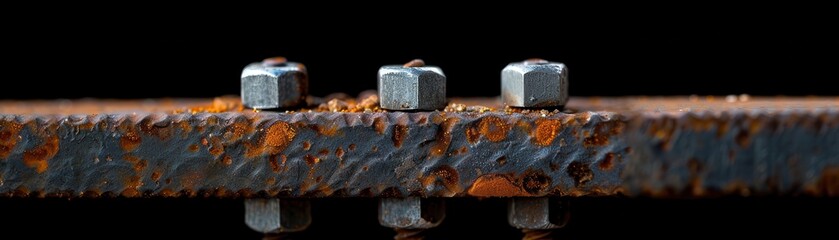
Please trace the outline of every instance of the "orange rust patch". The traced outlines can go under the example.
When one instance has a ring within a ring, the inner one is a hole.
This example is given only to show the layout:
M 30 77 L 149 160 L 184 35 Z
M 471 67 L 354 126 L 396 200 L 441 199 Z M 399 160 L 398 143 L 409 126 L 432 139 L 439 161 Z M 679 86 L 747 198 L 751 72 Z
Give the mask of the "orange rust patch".
M 603 159 L 599 162 L 598 167 L 602 170 L 607 171 L 605 170 L 609 170 L 613 167 L 614 163 L 615 154 L 610 152 L 605 155 Z
M 120 145 L 124 151 L 132 151 L 138 147 L 141 142 L 141 138 L 133 128 L 129 128 L 123 135 L 120 139 Z
M 354 151 L 356 148 L 356 144 L 351 144 L 348 146 L 348 150 L 350 151 Z
M 505 165 L 507 161 L 507 157 L 506 156 L 502 156 L 495 160 L 497 161 L 495 162 L 497 162 L 499 166 L 503 166 Z
M 368 171 L 369 170 L 369 166 L 363 166 L 362 169 L 364 171 Z
M 325 157 L 329 155 L 329 150 L 327 149 L 321 149 L 318 153 L 319 156 L 321 157 Z
M 408 128 L 406 125 L 398 124 L 393 127 L 393 131 L 392 140 L 395 147 L 400 148 L 404 140 L 408 133 Z
M 200 149 L 199 148 L 197 144 L 191 144 L 188 148 L 189 151 L 192 152 L 196 152 Z
M 274 177 L 269 177 L 266 181 L 266 185 L 269 185 L 270 186 L 275 184 L 276 182 L 276 178 Z
M 492 142 L 498 142 L 502 141 L 506 138 L 509 131 L 512 127 L 511 125 L 506 123 L 503 119 L 495 116 L 488 116 L 481 119 L 475 124 L 471 124 L 471 126 L 466 129 L 466 135 L 467 139 L 471 144 L 475 144 L 480 137 L 483 136 Z
M 335 152 L 335 156 L 341 160 L 343 160 L 344 153 L 345 153 L 343 149 L 341 147 L 337 147 L 339 148 L 336 148 Z
M 227 127 L 223 136 L 227 142 L 231 142 L 236 141 L 243 138 L 245 134 L 250 133 L 248 132 L 253 132 L 254 129 L 251 123 L 246 121 L 236 121 Z
M 0 158 L 5 159 L 9 156 L 16 145 L 18 140 L 18 136 L 23 126 L 24 125 L 11 121 L 0 121 Z
M 602 146 L 608 144 L 609 140 L 611 136 L 617 135 L 622 133 L 625 127 L 625 123 L 618 121 L 611 121 L 599 123 L 595 126 L 594 130 L 590 135 L 585 138 L 583 142 L 585 146 Z
M 483 175 L 478 178 L 468 190 L 467 193 L 472 196 L 481 197 L 502 197 L 525 196 L 532 196 L 520 187 L 507 175 L 491 174 L 489 175 Z
M 23 155 L 23 161 L 26 166 L 30 167 L 35 169 L 37 173 L 43 173 L 48 167 L 48 160 L 52 159 L 57 153 L 59 149 L 59 140 L 58 136 L 54 135 L 50 135 L 44 140 L 43 144 L 34 148 L 25 151 Z
M 278 161 L 278 155 L 273 155 L 269 156 L 269 163 L 273 172 L 277 173 L 278 172 L 281 170 L 281 167 Z
M 549 146 L 554 140 L 557 136 L 560 130 L 561 125 L 561 121 L 554 119 L 544 119 L 540 118 L 535 121 L 536 126 L 535 130 L 531 132 L 531 142 L 536 145 L 543 146 Z
M 325 127 L 320 125 L 314 125 L 313 124 L 312 129 L 316 131 L 318 134 L 326 136 L 334 136 L 338 134 L 339 133 L 337 124 L 332 124 L 330 125 Z
M 516 122 L 516 126 L 525 132 L 530 132 L 532 128 L 532 124 L 527 121 L 523 120 L 519 120 Z
M 215 156 L 219 156 L 224 153 L 224 147 L 222 143 L 222 140 L 218 137 L 211 137 L 209 141 L 210 141 L 210 145 L 209 149 L 208 149 L 211 154 Z
M 461 191 L 459 180 L 459 176 L 457 170 L 447 165 L 443 165 L 431 171 L 428 176 L 422 179 L 423 186 L 428 186 L 438 181 L 442 181 L 443 185 L 449 192 L 453 193 L 457 193 Z
M 143 185 L 143 184 L 140 177 L 138 176 L 132 176 L 126 181 L 125 186 L 126 184 L 126 188 L 121 194 L 122 196 L 127 197 L 135 197 L 141 194 L 140 193 L 138 189 Z
M 245 155 L 250 158 L 251 158 L 265 154 L 277 154 L 283 151 L 293 139 L 296 133 L 290 124 L 278 121 L 274 123 L 264 131 L 263 135 L 259 140 L 257 145 L 255 146 L 248 142 L 244 144 L 246 148 Z
M 519 186 L 521 186 L 523 190 L 533 195 L 540 195 L 547 191 L 550 186 L 552 181 L 550 177 L 546 175 L 541 171 L 537 171 L 530 169 L 523 173 L 519 180 Z
M 159 180 L 161 176 L 160 170 L 155 170 L 151 175 L 151 180 L 156 182 L 159 181 Z
M 593 176 L 593 172 L 589 166 L 583 163 L 577 161 L 573 161 L 575 162 L 570 163 L 566 171 L 569 176 L 575 180 L 575 186 L 579 187 L 580 186 L 592 180 Z
M 306 151 L 310 150 L 311 146 L 311 144 L 309 140 L 305 140 L 307 141 L 303 141 L 302 146 L 304 151 Z
M 135 171 L 143 171 L 147 165 L 147 161 L 139 158 L 135 156 L 129 154 L 125 154 L 124 156 L 123 154 L 123 159 L 132 164 Z
M 308 154 L 304 156 L 304 158 L 307 164 L 311 167 L 316 164 L 320 162 L 320 159 L 311 155 L 308 155 Z
M 232 164 L 232 158 L 230 156 L 226 155 L 225 154 L 222 158 L 222 163 L 229 166 L 230 165 Z
M 442 122 L 442 123 L 439 127 L 436 136 L 436 141 L 435 145 L 431 147 L 431 155 L 435 156 L 439 156 L 444 154 L 448 151 L 452 138 L 451 132 L 454 126 L 459 120 L 458 118 L 449 118 Z
M 374 129 L 379 135 L 384 134 L 387 127 L 386 118 L 384 117 L 379 117 L 374 119 L 373 124 Z

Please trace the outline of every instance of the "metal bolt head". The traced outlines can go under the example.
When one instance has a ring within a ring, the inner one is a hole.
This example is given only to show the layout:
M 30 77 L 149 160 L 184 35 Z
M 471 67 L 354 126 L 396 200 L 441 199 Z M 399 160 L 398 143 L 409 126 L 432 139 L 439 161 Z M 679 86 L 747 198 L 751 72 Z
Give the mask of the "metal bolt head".
M 430 198 L 409 197 L 407 198 L 384 198 L 380 200 L 379 207 L 379 221 L 382 226 L 394 228 L 407 229 L 425 229 L 435 227 L 440 224 L 445 217 L 445 207 L 442 199 Z
M 441 109 L 446 106 L 446 77 L 441 69 L 435 66 L 418 66 L 388 65 L 380 68 L 378 72 L 378 89 L 380 96 L 380 107 L 384 109 L 395 110 L 432 110 Z
M 502 95 L 502 100 L 507 106 L 516 107 L 561 107 L 566 104 L 569 96 L 568 91 L 569 84 L 568 79 L 568 69 L 564 64 L 560 63 L 550 62 L 539 59 L 526 60 L 526 61 L 508 64 L 502 71 L 501 75 Z
M 245 219 L 246 225 L 257 232 L 268 233 L 293 232 L 305 230 L 311 223 L 311 207 L 309 202 L 304 200 L 278 199 L 247 199 L 245 202 Z
M 508 207 L 508 223 L 512 226 L 521 229 L 553 229 L 560 228 L 566 225 L 570 217 L 570 212 L 568 208 L 568 202 L 556 199 L 552 199 L 545 197 L 539 198 L 514 198 L 509 200 Z
M 308 77 L 306 68 L 303 64 L 292 62 L 281 62 L 272 58 L 260 63 L 252 63 L 244 68 L 241 75 L 241 90 L 242 102 L 245 107 L 257 109 L 262 109 L 285 108 L 296 106 L 304 102 L 308 92 Z

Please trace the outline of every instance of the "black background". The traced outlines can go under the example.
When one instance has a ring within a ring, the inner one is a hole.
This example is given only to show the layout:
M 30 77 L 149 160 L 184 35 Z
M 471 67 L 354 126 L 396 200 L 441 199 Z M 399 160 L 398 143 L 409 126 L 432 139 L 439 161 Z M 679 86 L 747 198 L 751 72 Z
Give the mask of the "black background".
M 660 95 L 721 95 L 746 93 L 753 95 L 839 95 L 836 85 L 836 28 L 830 19 L 813 18 L 786 17 L 782 14 L 767 14 L 777 18 L 742 16 L 743 21 L 732 21 L 709 14 L 703 18 L 677 21 L 669 17 L 651 17 L 648 22 L 588 15 L 567 21 L 547 17 L 543 19 L 450 17 L 434 21 L 402 15 L 367 21 L 352 18 L 355 13 L 343 13 L 324 23 L 302 20 L 312 25 L 276 24 L 222 24 L 224 20 L 198 25 L 199 20 L 150 26 L 88 27 L 92 23 L 108 22 L 103 18 L 81 23 L 57 21 L 46 26 L 16 27 L 4 33 L 1 99 L 212 97 L 239 94 L 239 73 L 246 64 L 277 55 L 308 65 L 312 95 L 321 96 L 339 91 L 351 94 L 374 88 L 377 67 L 422 57 L 428 64 L 442 67 L 448 78 L 448 96 L 498 96 L 500 71 L 507 63 L 535 57 L 566 63 L 570 70 L 571 96 Z M 742 236 L 752 238 L 790 234 L 802 238 L 833 233 L 839 208 L 835 199 L 786 197 L 730 198 L 702 200 L 661 200 L 614 198 L 579 198 L 573 203 L 574 219 L 558 236 L 576 239 L 588 238 L 639 237 L 650 238 Z M 156 239 L 259 239 L 244 225 L 242 200 L 184 199 L 0 199 L 0 229 L 5 234 L 24 234 L 26 238 L 41 239 L 79 237 L 91 239 L 137 238 Z M 305 239 L 350 238 L 388 239 L 393 232 L 376 224 L 376 201 L 368 199 L 322 199 L 314 201 L 314 224 L 300 237 Z M 505 224 L 505 205 L 501 199 L 461 199 L 449 201 L 449 219 L 431 234 L 446 239 L 515 239 L 519 233 Z

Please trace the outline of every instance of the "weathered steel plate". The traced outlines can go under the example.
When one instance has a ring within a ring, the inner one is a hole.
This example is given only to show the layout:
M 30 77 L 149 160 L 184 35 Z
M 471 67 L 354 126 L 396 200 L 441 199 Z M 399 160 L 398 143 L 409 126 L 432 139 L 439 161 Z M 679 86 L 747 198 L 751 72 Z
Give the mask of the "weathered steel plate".
M 404 113 L 356 108 L 333 102 L 316 107 L 290 112 L 256 112 L 241 109 L 233 99 L 200 100 L 0 102 L 0 194 L 14 196 L 126 196 L 306 197 L 389 196 L 570 196 L 589 195 L 712 196 L 720 194 L 800 194 L 835 195 L 839 192 L 839 98 L 647 98 L 629 97 L 625 98 L 572 98 L 566 111 L 526 111 L 500 108 L 498 99 L 454 99 L 446 111 Z

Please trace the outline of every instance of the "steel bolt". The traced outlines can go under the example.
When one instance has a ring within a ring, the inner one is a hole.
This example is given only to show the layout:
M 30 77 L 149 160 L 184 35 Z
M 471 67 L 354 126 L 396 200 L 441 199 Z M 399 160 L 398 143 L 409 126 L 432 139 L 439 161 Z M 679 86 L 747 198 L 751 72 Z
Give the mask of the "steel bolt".
M 553 229 L 560 228 L 566 225 L 570 217 L 567 201 L 560 201 L 557 199 L 552 199 L 545 197 L 539 198 L 515 198 L 511 199 L 508 205 L 508 221 L 511 226 L 521 229 Z
M 245 200 L 245 221 L 247 226 L 256 231 L 268 234 L 272 234 L 301 231 L 307 228 L 311 222 L 311 207 L 309 202 L 304 200 L 281 199 L 273 198 L 271 199 L 249 199 Z
M 540 59 L 530 59 L 522 62 L 510 63 L 502 70 L 501 76 L 502 96 L 503 101 L 507 106 L 516 107 L 562 107 L 568 102 L 568 89 L 569 85 L 568 78 L 568 69 L 564 64 L 560 63 L 550 62 Z
M 400 229 L 425 229 L 435 227 L 440 224 L 445 217 L 445 207 L 442 199 L 433 199 L 414 197 L 406 198 L 384 198 L 380 200 L 379 207 L 379 222 L 382 226 Z
M 404 65 L 390 65 L 382 66 L 378 72 L 378 89 L 380 101 L 380 107 L 384 109 L 395 110 L 432 110 L 441 109 L 446 106 L 446 77 L 440 68 L 435 66 L 425 66 L 422 60 L 416 59 Z
M 305 101 L 308 91 L 308 78 L 307 71 L 304 65 L 299 63 L 285 61 L 285 58 L 278 57 L 267 59 L 260 63 L 254 63 L 250 64 L 243 69 L 241 76 L 241 88 L 242 102 L 245 107 L 256 109 L 264 109 L 285 108 L 297 106 Z

